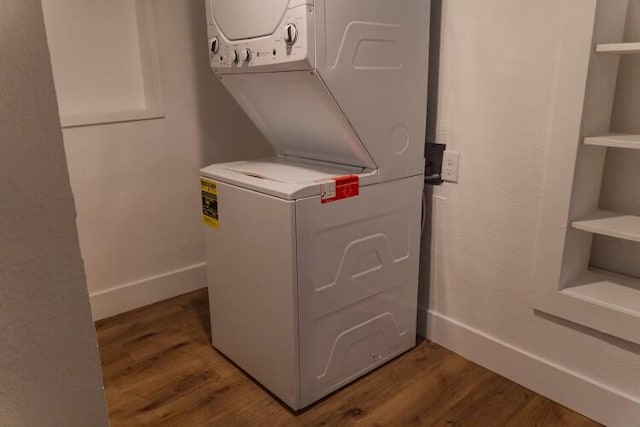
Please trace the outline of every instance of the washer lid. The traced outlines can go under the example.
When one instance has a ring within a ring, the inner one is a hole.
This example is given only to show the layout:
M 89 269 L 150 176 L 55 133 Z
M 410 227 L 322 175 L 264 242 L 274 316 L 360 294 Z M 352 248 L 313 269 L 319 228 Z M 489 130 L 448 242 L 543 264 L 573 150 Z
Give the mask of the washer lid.
M 287 200 L 295 200 L 319 195 L 321 190 L 321 182 L 348 175 L 358 175 L 360 179 L 359 185 L 364 186 L 377 183 L 377 171 L 363 168 L 343 166 L 319 162 L 288 158 L 269 158 L 251 161 L 244 161 L 212 165 L 202 169 L 201 174 L 205 177 Z
M 222 82 L 280 156 L 309 159 L 330 164 L 339 164 L 377 170 L 377 166 L 351 125 L 317 73 L 305 71 L 280 72 L 226 75 L 222 77 Z
M 211 5 L 211 11 L 213 20 L 224 34 L 230 40 L 238 40 L 254 38 L 271 35 L 276 31 L 284 15 L 290 0 L 209 0 Z

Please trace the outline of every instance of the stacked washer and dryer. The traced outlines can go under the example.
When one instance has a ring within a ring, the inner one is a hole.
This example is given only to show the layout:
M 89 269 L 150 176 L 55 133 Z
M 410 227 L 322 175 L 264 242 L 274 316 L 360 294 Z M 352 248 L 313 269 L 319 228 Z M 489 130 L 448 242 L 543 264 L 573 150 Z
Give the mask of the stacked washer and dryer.
M 212 339 L 214 346 L 293 409 L 301 409 L 415 346 L 427 95 L 428 48 L 430 0 L 206 0 L 211 68 L 276 151 L 273 158 L 213 165 L 200 170 L 205 224 Z M 228 144 L 242 144 L 243 140 L 229 140 Z

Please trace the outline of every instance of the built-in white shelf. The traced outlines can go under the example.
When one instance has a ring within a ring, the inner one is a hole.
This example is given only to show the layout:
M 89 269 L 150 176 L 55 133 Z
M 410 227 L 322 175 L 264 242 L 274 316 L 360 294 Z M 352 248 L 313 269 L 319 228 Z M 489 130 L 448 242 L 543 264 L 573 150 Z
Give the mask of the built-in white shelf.
M 586 145 L 601 146 L 605 147 L 629 149 L 636 149 L 640 150 L 640 135 L 609 135 L 607 136 L 601 136 L 585 138 L 584 143 Z
M 581 220 L 572 222 L 573 228 L 597 234 L 636 242 L 640 242 L 640 217 L 599 210 L 593 214 Z
M 584 18 L 565 29 L 571 37 L 565 36 L 566 46 L 563 45 L 558 68 L 558 94 L 555 104 L 556 113 L 551 132 L 552 143 L 548 159 L 553 164 L 546 176 L 545 204 L 542 217 L 538 251 L 535 300 L 534 305 L 536 311 L 550 315 L 549 321 L 565 320 L 589 329 L 640 345 L 640 280 L 604 271 L 592 271 L 592 236 L 599 235 L 634 242 L 640 242 L 640 217 L 611 212 L 598 211 L 586 217 L 575 217 L 571 213 L 585 206 L 599 206 L 604 188 L 600 184 L 607 169 L 607 151 L 622 149 L 640 149 L 640 135 L 611 135 L 610 127 L 615 99 L 619 67 L 623 62 L 621 56 L 640 55 L 640 41 L 629 43 L 610 37 L 613 33 L 620 35 L 627 19 L 628 8 L 613 3 L 603 6 L 598 3 L 594 21 Z M 578 143 L 579 134 L 590 136 Z M 577 38 L 582 34 L 579 46 Z M 567 233 L 567 218 L 570 229 Z
M 544 294 L 537 302 L 536 308 L 544 312 L 633 343 L 640 344 L 640 329 L 638 325 L 640 318 L 640 280 L 600 270 L 590 270 L 558 292 Z
M 611 273 L 612 274 L 596 271 L 589 271 L 576 285 L 562 290 L 564 294 L 619 311 L 625 312 L 634 316 L 640 317 L 640 281 Z
M 596 53 L 609 54 L 623 55 L 630 54 L 640 54 L 640 42 L 633 42 L 631 43 L 621 43 L 599 44 L 596 47 Z

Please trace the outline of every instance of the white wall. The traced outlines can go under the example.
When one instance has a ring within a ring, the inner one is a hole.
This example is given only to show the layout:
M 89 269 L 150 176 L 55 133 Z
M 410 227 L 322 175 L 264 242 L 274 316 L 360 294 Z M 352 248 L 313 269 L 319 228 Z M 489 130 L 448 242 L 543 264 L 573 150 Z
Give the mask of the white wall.
M 632 150 L 612 150 L 608 150 L 600 204 L 602 209 L 634 215 L 640 215 L 640 151 Z M 613 132 L 640 134 L 640 56 L 628 56 L 621 59 L 619 75 L 611 126 Z M 597 236 L 594 240 L 592 263 L 598 267 L 640 278 L 640 244 Z M 640 41 L 640 0 L 630 0 L 624 39 L 630 41 Z
M 237 105 L 219 83 L 208 65 L 206 25 L 204 1 L 155 0 L 153 4 L 155 11 L 166 118 L 164 119 L 65 129 L 64 134 L 66 150 L 78 214 L 78 224 L 82 252 L 85 262 L 94 315 L 98 319 L 205 286 L 204 254 L 201 225 L 198 171 L 201 166 L 212 163 L 270 155 L 270 148 Z
M 0 425 L 10 427 L 54 425 L 76 427 L 108 425 L 106 414 L 95 332 L 93 327 L 75 223 L 75 213 L 66 164 L 40 2 L 8 0 L 0 2 L 0 56 L 2 64 L 2 78 L 0 82 L 0 206 Z
M 588 415 L 615 425 L 625 421 L 629 426 L 640 418 L 640 347 L 536 312 L 533 303 L 537 288 L 548 284 L 535 283 L 536 244 L 542 210 L 544 183 L 558 64 L 564 18 L 588 2 L 549 0 L 489 0 L 483 1 L 443 0 L 436 140 L 461 153 L 460 183 L 436 187 L 433 193 L 431 243 L 425 238 L 425 269 L 430 286 L 421 303 L 429 313 L 426 328 L 431 338 L 496 371 Z

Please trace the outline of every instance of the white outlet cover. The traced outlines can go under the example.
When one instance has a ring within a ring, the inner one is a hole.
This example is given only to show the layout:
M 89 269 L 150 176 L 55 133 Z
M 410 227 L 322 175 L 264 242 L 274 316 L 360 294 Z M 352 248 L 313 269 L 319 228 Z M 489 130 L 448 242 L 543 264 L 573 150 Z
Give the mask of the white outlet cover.
M 459 176 L 460 153 L 454 151 L 446 150 L 443 157 L 442 174 L 442 180 L 448 182 L 457 183 Z

